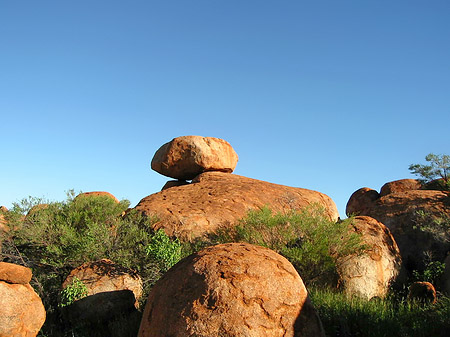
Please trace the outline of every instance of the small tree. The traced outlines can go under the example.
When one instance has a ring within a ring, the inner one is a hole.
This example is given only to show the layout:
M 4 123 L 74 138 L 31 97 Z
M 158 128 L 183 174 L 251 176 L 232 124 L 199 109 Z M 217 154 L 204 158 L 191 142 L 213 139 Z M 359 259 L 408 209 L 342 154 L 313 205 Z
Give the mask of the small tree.
M 425 158 L 425 160 L 430 163 L 428 165 L 416 164 L 410 164 L 409 169 L 412 173 L 422 178 L 418 179 L 424 184 L 428 183 L 436 179 L 442 179 L 442 184 L 440 184 L 444 189 L 449 190 L 450 188 L 450 155 L 436 155 L 430 152 Z

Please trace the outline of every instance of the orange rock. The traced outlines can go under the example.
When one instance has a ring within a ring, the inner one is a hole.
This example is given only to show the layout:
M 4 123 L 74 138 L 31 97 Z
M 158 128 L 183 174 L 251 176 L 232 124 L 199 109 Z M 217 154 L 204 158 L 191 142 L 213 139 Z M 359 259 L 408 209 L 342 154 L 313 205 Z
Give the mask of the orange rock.
M 234 150 L 229 143 L 222 139 L 210 137 L 192 136 L 175 137 L 171 142 L 164 144 L 155 154 L 151 163 L 151 168 L 157 172 L 169 177 L 182 180 L 190 180 L 202 172 L 211 171 L 218 171 L 232 173 L 237 164 L 238 157 Z
M 94 196 L 105 196 L 109 197 L 115 201 L 117 203 L 119 203 L 119 201 L 115 196 L 108 192 L 100 191 L 95 191 L 91 192 L 87 192 L 81 193 L 75 197 L 75 201 L 78 198 Z
M 45 321 L 46 315 L 44 307 L 40 298 L 29 284 L 11 284 L 6 282 L 0 281 L 0 336 L 29 337 L 33 337 L 37 335 Z
M 415 282 L 410 286 L 409 291 L 408 298 L 409 300 L 413 300 L 424 303 L 436 303 L 437 298 L 436 295 L 436 291 L 434 287 L 431 283 L 427 282 Z
M 422 185 L 418 180 L 414 179 L 400 179 L 402 180 L 398 180 L 390 182 L 389 182 L 383 185 L 380 191 L 380 195 L 381 197 L 389 194 L 413 190 L 418 190 L 422 188 Z
M 323 207 L 330 219 L 336 221 L 339 215 L 335 203 L 326 195 L 315 191 L 299 188 L 284 186 L 231 174 L 219 172 L 205 172 L 194 179 L 191 184 L 168 189 L 148 196 L 142 199 L 135 208 L 149 216 L 157 215 L 160 221 L 155 224 L 155 229 L 163 228 L 169 236 L 175 235 L 184 240 L 189 240 L 217 230 L 220 226 L 232 226 L 252 209 L 257 209 L 266 205 L 276 212 L 301 209 L 313 204 Z
M 366 209 L 372 207 L 373 202 L 379 198 L 380 196 L 378 192 L 369 188 L 365 187 L 359 189 L 352 194 L 346 206 L 346 212 L 347 216 L 358 215 L 365 215 Z
M 7 225 L 7 221 L 5 217 L 5 213 L 9 212 L 8 211 L 8 209 L 4 206 L 0 206 L 0 234 L 2 231 L 6 232 L 9 230 Z
M 209 247 L 184 259 L 167 272 L 156 284 L 149 295 L 140 326 L 139 337 L 186 336 L 208 337 L 213 336 L 264 336 L 268 337 L 325 336 L 320 320 L 308 297 L 307 291 L 299 275 L 289 261 L 280 255 L 266 248 L 245 243 L 231 243 Z
M 26 284 L 30 282 L 32 277 L 32 273 L 31 269 L 26 267 L 15 264 L 4 262 L 0 262 L 0 281 L 4 281 L 9 283 L 18 284 Z
M 364 253 L 343 258 L 337 262 L 337 267 L 340 278 L 340 283 L 345 293 L 350 296 L 354 295 L 368 300 L 374 297 L 383 298 L 387 294 L 389 287 L 399 274 L 401 266 L 401 258 L 399 249 L 395 241 L 388 228 L 373 218 L 365 216 L 356 216 L 352 222 L 353 230 L 361 235 L 362 243 L 368 248 Z
M 429 190 L 410 190 L 406 191 L 390 193 L 380 198 L 369 201 L 359 208 L 359 214 L 369 216 L 379 221 L 389 228 L 399 247 L 404 265 L 408 271 L 424 268 L 424 260 L 426 252 L 432 252 L 434 260 L 443 261 L 447 253 L 450 249 L 450 243 L 448 239 L 448 234 L 442 226 L 435 226 L 435 220 L 444 217 L 450 217 L 450 198 L 448 192 Z M 355 194 L 359 193 L 362 189 L 355 192 L 350 199 L 347 208 Z M 374 195 L 373 190 L 365 192 Z
M 123 290 L 129 290 L 133 292 L 136 306 L 138 301 L 142 295 L 142 281 L 139 275 L 135 271 L 121 266 L 107 259 L 103 259 L 98 261 L 85 263 L 70 272 L 62 286 L 63 289 L 73 282 L 73 279 L 76 277 L 84 283 L 88 290 L 88 296 L 104 292 L 111 292 Z

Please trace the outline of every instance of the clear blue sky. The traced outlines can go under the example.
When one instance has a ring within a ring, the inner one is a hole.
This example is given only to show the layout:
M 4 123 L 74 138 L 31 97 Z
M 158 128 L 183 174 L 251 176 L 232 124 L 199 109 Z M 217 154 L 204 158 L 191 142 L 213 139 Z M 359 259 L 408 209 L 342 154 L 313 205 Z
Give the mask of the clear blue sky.
M 133 207 L 144 197 L 159 190 L 168 179 L 151 170 L 150 163 L 154 153 L 161 145 L 177 136 L 196 135 L 218 137 L 229 141 L 241 158 L 234 173 L 275 183 L 317 190 L 334 198 L 342 217 L 349 197 L 358 188 L 367 186 L 378 190 L 387 181 L 413 177 L 408 170 L 409 163 L 422 163 L 427 153 L 450 154 L 450 1 L 379 1 L 360 0 L 300 1 L 223 0 L 135 1 L 92 0 L 62 1 L 0 1 L 0 203 L 7 206 L 29 195 L 64 201 L 66 190 L 109 191 L 119 198 L 129 199 Z

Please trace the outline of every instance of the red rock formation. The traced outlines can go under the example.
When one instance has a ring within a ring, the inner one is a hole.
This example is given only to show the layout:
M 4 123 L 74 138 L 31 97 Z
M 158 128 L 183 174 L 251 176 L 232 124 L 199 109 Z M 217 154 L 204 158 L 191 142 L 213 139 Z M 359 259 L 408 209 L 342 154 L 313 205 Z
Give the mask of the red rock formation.
M 222 139 L 210 137 L 192 136 L 182 136 L 174 139 L 170 142 L 163 145 L 155 154 L 151 163 L 151 168 L 157 172 L 176 179 L 185 180 L 190 180 L 199 174 L 208 171 L 218 171 L 231 173 L 236 166 L 238 159 L 237 155 L 229 143 Z
M 194 179 L 192 183 L 184 186 L 174 187 L 146 197 L 134 208 L 148 215 L 157 215 L 161 221 L 155 224 L 155 229 L 163 228 L 168 235 L 175 235 L 182 239 L 191 239 L 216 230 L 221 226 L 232 226 L 252 209 L 257 209 L 266 205 L 276 212 L 297 209 L 301 209 L 313 204 L 318 204 L 324 208 L 330 219 L 338 220 L 338 212 L 335 204 L 327 195 L 310 190 L 279 185 L 231 174 L 216 172 L 205 172 Z
M 380 196 L 378 192 L 369 188 L 365 187 L 360 189 L 359 189 L 352 194 L 346 206 L 346 212 L 347 216 L 356 215 L 366 215 L 367 209 L 371 208 L 374 201 L 376 201 Z
M 380 197 L 393 193 L 403 192 L 413 190 L 418 190 L 422 188 L 422 185 L 418 180 L 414 179 L 400 179 L 402 180 L 398 180 L 386 183 L 387 184 L 383 185 L 380 191 Z
M 4 262 L 0 262 L 0 281 L 3 281 L 14 284 L 28 284 L 31 280 L 32 276 L 32 272 L 30 268 L 25 267 L 15 264 Z
M 37 335 L 45 321 L 46 315 L 44 307 L 40 298 L 29 284 L 21 284 L 13 283 L 16 281 L 23 282 L 27 279 L 31 278 L 31 270 L 24 267 L 7 263 L 2 263 L 0 274 L 1 275 L 0 286 L 0 336 L 29 337 L 33 337 Z M 29 270 L 25 272 L 24 268 Z
M 340 282 L 344 292 L 351 296 L 355 295 L 367 299 L 378 297 L 383 298 L 387 294 L 390 284 L 394 281 L 400 272 L 401 264 L 401 259 L 400 252 L 396 243 L 388 228 L 381 223 L 374 219 L 366 216 L 356 216 L 352 222 L 353 230 L 361 235 L 362 243 L 368 248 L 364 253 L 343 258 L 337 262 L 337 267 L 340 278 Z
M 195 336 L 199 337 L 222 336 L 264 336 L 268 337 L 317 336 L 325 336 L 320 321 L 308 297 L 304 284 L 294 268 L 285 258 L 266 248 L 243 243 L 232 243 L 209 247 L 188 257 L 173 267 L 156 283 L 149 296 L 140 327 L 139 337 Z
M 73 279 L 76 277 L 84 283 L 88 290 L 88 296 L 103 292 L 107 292 L 123 290 L 128 290 L 132 291 L 137 302 L 142 295 L 142 281 L 139 275 L 134 271 L 116 264 L 106 258 L 98 261 L 85 263 L 70 272 L 62 286 L 63 289 L 73 282 Z

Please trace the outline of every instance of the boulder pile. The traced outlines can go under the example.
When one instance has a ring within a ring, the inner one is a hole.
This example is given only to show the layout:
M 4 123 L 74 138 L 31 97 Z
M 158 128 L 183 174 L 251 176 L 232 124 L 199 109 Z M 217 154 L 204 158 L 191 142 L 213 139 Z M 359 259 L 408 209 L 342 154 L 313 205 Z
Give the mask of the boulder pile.
M 157 151 L 152 161 L 152 167 L 157 171 L 169 176 L 180 179 L 192 179 L 191 183 L 184 181 L 170 182 L 166 184 L 161 192 L 150 195 L 142 199 L 135 208 L 149 216 L 155 215 L 161 220 L 155 224 L 155 229 L 163 228 L 168 235 L 175 235 L 184 240 L 190 240 L 214 231 L 223 226 L 232 226 L 252 209 L 268 206 L 276 212 L 300 209 L 313 205 L 317 205 L 323 208 L 330 219 L 336 221 L 339 216 L 335 203 L 328 196 L 322 193 L 305 189 L 280 185 L 231 174 L 237 162 L 237 156 L 231 146 L 223 140 L 215 138 L 192 136 L 178 137 L 166 144 Z
M 37 335 L 45 321 L 46 317 L 46 313 L 42 302 L 40 298 L 29 284 L 32 277 L 31 269 L 18 265 L 4 262 L 0 262 L 0 336 L 32 337 Z
M 209 247 L 186 258 L 169 270 L 152 288 L 144 311 L 138 337 L 187 336 L 207 337 L 212 336 L 261 336 L 276 337 L 325 336 L 318 316 L 308 297 L 307 291 L 300 277 L 290 262 L 280 255 L 269 249 L 244 243 L 231 243 Z
M 438 225 L 439 219 L 450 218 L 450 197 L 448 192 L 433 190 L 418 189 L 421 185 L 413 179 L 406 179 L 388 183 L 383 186 L 380 193 L 372 189 L 365 187 L 354 192 L 348 201 L 346 211 L 347 215 L 364 215 L 374 218 L 389 228 L 399 247 L 405 268 L 409 271 L 424 269 L 427 254 L 432 254 L 434 260 L 443 261 L 450 248 L 450 242 L 446 228 Z

